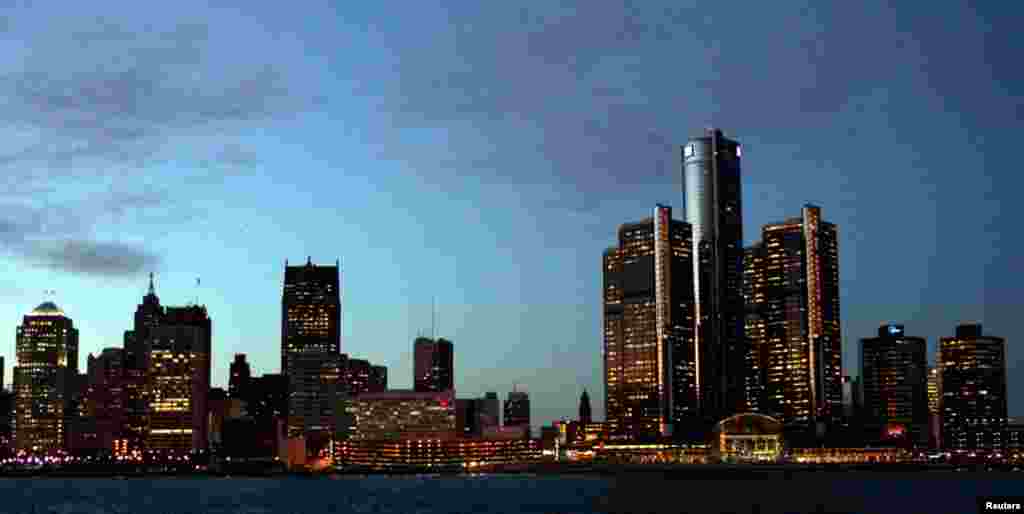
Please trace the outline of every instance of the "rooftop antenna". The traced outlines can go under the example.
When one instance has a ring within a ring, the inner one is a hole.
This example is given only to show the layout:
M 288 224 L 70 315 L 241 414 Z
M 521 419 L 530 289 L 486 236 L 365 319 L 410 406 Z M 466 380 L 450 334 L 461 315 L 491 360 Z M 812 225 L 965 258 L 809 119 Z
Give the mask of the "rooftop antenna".
M 151 295 L 155 295 L 154 277 L 154 273 L 150 271 L 149 276 L 149 286 L 148 293 Z
M 431 330 L 431 339 L 436 339 L 436 297 L 432 297 L 432 303 L 431 308 L 432 306 L 431 319 L 432 323 Z
M 196 293 L 194 305 L 199 305 L 199 290 L 201 282 L 199 277 L 197 277 L 196 280 Z

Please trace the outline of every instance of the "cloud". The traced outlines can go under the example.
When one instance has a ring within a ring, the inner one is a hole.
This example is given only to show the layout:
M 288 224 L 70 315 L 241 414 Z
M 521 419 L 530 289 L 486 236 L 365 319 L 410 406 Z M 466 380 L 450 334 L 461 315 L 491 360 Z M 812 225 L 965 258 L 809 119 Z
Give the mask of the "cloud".
M 28 260 L 41 265 L 74 273 L 107 277 L 125 277 L 138 276 L 159 266 L 160 257 L 138 246 L 117 242 L 108 242 L 85 240 L 65 240 L 52 242 L 30 244 L 22 248 L 23 256 Z
M 185 224 L 206 214 L 183 199 L 188 197 L 150 184 L 216 185 L 259 164 L 261 155 L 238 139 L 245 127 L 299 112 L 311 105 L 276 63 L 256 53 L 244 55 L 221 53 L 206 22 L 128 23 L 105 17 L 72 18 L 70 27 L 48 31 L 45 39 L 25 27 L 12 25 L 7 36 L 31 42 L 14 65 L 0 67 L 0 105 L 0 235 L 0 247 L 27 263 L 77 274 L 108 277 L 135 275 L 159 265 L 159 256 L 140 243 L 95 238 L 94 228 L 119 235 L 129 221 L 136 225 Z M 175 177 L 162 177 L 156 165 L 172 161 L 179 166 Z
M 0 75 L 0 104 L 5 108 L 0 130 L 20 135 L 27 144 L 0 146 L 0 171 L 17 173 L 23 182 L 38 182 L 39 169 L 83 168 L 96 165 L 138 168 L 167 156 L 166 150 L 173 149 L 175 159 L 209 160 L 234 155 L 216 148 L 229 145 L 230 130 L 223 127 L 261 120 L 304 109 L 311 101 L 295 95 L 283 72 L 272 63 L 240 59 L 226 63 L 211 56 L 209 28 L 205 24 L 179 23 L 165 30 L 130 29 L 124 25 L 101 18 L 87 22 L 51 44 L 40 41 L 18 69 Z M 190 156 L 173 142 L 178 138 L 205 133 L 213 140 L 207 155 Z M 253 164 L 253 155 L 246 160 L 232 159 L 226 163 L 232 166 Z
M 165 196 L 159 192 L 141 195 L 117 193 L 109 193 L 98 197 L 93 197 L 97 204 L 92 210 L 60 206 L 34 207 L 30 205 L 13 203 L 0 204 L 0 247 L 29 264 L 78 274 L 107 277 L 133 277 L 159 266 L 160 257 L 139 244 L 116 241 L 102 241 L 89 238 L 89 230 L 101 216 L 113 212 L 137 211 L 163 204 Z

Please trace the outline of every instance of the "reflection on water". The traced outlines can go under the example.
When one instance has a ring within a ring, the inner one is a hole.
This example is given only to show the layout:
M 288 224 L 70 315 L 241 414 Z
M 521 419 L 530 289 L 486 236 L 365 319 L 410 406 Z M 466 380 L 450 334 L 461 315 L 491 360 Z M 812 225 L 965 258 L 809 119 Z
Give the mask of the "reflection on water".
M 256 478 L 204 479 L 200 478 L 58 479 L 0 479 L 0 512 L 26 513 L 147 514 L 176 513 L 289 513 L 356 512 L 432 514 L 437 513 L 491 513 L 582 514 L 602 512 L 670 512 L 795 513 L 799 512 L 852 513 L 974 512 L 977 495 L 1018 495 L 1021 487 L 1016 473 L 967 475 L 959 473 L 896 476 L 884 474 L 810 473 L 787 480 L 670 479 L 655 473 L 635 473 L 614 478 L 583 475 L 540 477 L 510 475 L 366 477 L 336 476 L 332 479 Z

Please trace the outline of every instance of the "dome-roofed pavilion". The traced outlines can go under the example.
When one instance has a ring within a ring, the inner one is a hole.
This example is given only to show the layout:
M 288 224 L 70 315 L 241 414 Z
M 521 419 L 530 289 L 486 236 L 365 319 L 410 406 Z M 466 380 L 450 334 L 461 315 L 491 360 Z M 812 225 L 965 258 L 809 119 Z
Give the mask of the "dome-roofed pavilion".
M 730 460 L 755 461 L 773 461 L 779 458 L 783 449 L 782 438 L 784 424 L 775 418 L 760 413 L 741 413 L 729 417 L 716 424 L 713 430 L 718 440 L 718 448 L 723 458 Z

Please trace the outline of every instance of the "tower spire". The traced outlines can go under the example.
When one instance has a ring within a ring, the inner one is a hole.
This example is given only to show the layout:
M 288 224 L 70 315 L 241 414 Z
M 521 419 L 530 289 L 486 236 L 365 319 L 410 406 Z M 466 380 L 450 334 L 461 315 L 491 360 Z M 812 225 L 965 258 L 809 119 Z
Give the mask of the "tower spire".
M 149 282 L 148 293 L 151 295 L 155 295 L 154 277 L 154 273 L 150 271 L 149 276 Z

